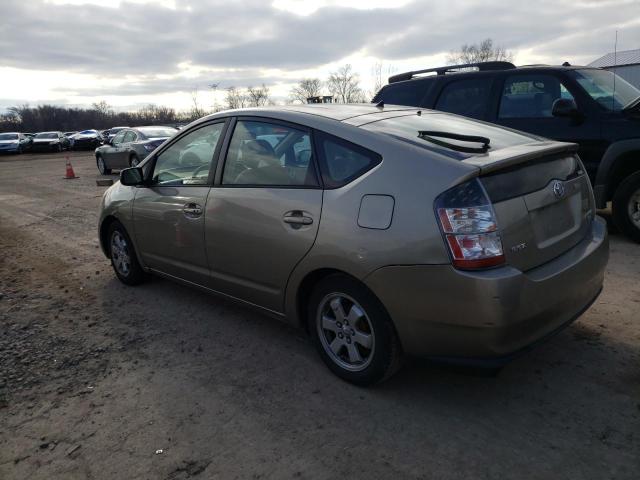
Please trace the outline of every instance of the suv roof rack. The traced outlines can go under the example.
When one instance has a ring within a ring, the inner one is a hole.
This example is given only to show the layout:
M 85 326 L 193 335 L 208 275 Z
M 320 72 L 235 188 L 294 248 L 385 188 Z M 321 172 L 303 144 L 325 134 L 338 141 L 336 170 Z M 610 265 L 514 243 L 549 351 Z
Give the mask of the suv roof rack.
M 492 61 L 488 62 L 482 62 L 465 64 L 448 66 L 412 71 L 394 75 L 388 78 L 389 83 L 393 83 L 412 79 L 415 76 L 419 74 L 435 72 L 439 75 L 444 75 L 449 72 L 460 69 L 467 68 L 477 67 L 479 71 L 504 70 L 516 68 L 513 63 L 504 61 Z

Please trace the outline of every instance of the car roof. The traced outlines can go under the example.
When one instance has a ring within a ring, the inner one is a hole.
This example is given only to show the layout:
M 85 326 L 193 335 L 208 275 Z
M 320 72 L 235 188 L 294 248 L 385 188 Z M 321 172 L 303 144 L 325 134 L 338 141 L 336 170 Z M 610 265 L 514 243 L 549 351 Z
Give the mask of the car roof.
M 505 69 L 473 70 L 468 70 L 450 71 L 443 75 L 439 74 L 423 74 L 417 73 L 411 78 L 391 82 L 383 86 L 380 90 L 386 89 L 391 86 L 406 84 L 407 82 L 422 81 L 433 79 L 440 79 L 455 78 L 475 75 L 490 76 L 496 74 L 510 74 L 528 70 L 534 70 L 565 71 L 570 70 L 599 69 L 595 67 L 576 65 L 559 65 L 537 64 L 531 64 L 529 65 L 523 65 Z
M 396 105 L 380 106 L 368 103 L 362 104 L 335 104 L 307 104 L 250 108 L 223 111 L 202 118 L 194 123 L 198 123 L 214 118 L 232 116 L 254 116 L 269 117 L 294 122 L 305 121 L 305 123 L 312 123 L 316 120 L 333 120 L 338 122 L 355 124 L 360 123 L 367 117 L 372 115 L 381 116 L 389 116 L 419 111 L 428 112 L 420 108 Z

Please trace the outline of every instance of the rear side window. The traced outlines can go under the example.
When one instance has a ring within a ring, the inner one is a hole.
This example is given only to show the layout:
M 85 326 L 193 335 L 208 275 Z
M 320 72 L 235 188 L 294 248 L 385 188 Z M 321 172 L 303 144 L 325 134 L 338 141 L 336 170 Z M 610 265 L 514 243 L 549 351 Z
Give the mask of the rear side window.
M 479 119 L 484 118 L 487 109 L 492 79 L 488 77 L 481 77 L 455 81 L 446 85 L 440 95 L 434 109 Z
M 571 94 L 556 76 L 549 75 L 518 75 L 508 77 L 505 82 L 501 98 L 499 113 L 499 118 L 551 118 L 554 101 L 560 98 L 567 99 L 574 99 Z
M 421 106 L 422 100 L 433 83 L 432 81 L 419 81 L 413 80 L 410 81 L 387 85 L 374 100 L 375 103 L 382 101 L 387 104 L 410 106 Z
M 308 131 L 265 121 L 257 121 L 239 120 L 235 127 L 225 163 L 222 181 L 222 185 L 284 187 L 288 186 L 305 187 L 318 186 L 311 146 L 310 135 Z
M 347 141 L 324 133 L 317 134 L 319 148 L 321 153 L 320 166 L 325 188 L 338 188 L 347 184 L 359 177 L 380 163 L 383 159 L 380 155 L 365 148 Z

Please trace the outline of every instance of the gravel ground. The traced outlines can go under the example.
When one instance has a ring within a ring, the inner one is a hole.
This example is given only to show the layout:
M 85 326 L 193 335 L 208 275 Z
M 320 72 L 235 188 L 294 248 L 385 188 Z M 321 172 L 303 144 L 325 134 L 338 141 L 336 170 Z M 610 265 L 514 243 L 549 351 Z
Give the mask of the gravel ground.
M 585 315 L 556 337 L 505 368 L 496 378 L 413 361 L 387 383 L 372 389 L 361 389 L 340 381 L 326 369 L 302 333 L 276 321 L 214 297 L 157 278 L 137 288 L 121 286 L 97 245 L 97 210 L 104 187 L 96 187 L 97 172 L 91 153 L 74 152 L 70 156 L 79 179 L 64 181 L 64 154 L 0 157 L 0 475 L 1 479 L 250 478 L 639 479 L 640 471 L 640 247 L 612 232 L 611 255 L 603 294 Z

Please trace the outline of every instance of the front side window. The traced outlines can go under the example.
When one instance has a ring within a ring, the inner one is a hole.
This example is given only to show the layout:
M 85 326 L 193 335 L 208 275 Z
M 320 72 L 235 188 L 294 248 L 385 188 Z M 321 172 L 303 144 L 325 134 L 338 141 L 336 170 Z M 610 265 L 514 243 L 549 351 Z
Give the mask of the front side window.
M 435 109 L 474 118 L 484 118 L 490 96 L 490 92 L 492 79 L 487 77 L 485 78 L 474 78 L 455 81 L 446 85 L 439 97 Z
M 222 185 L 247 186 L 317 186 L 309 132 L 291 127 L 260 121 L 251 121 L 239 120 L 235 127 L 226 160 L 222 181 Z
M 362 175 L 382 161 L 381 156 L 376 153 L 347 141 L 327 134 L 318 134 L 319 143 L 322 155 L 320 165 L 325 188 L 338 188 L 349 183 Z
M 214 153 L 221 136 L 225 123 L 215 123 L 197 129 L 188 133 L 158 155 L 153 172 L 151 183 L 157 185 L 170 186 L 189 185 L 207 185 L 209 174 L 212 168 Z
M 124 138 L 125 133 L 126 132 L 122 131 L 117 134 L 114 137 L 112 141 L 112 144 L 115 145 L 122 143 Z
M 500 103 L 499 118 L 505 119 L 512 118 L 552 118 L 553 103 L 559 98 L 568 99 L 574 99 L 571 94 L 556 76 L 548 75 L 532 74 L 534 75 L 520 75 L 508 77 L 505 81 Z

